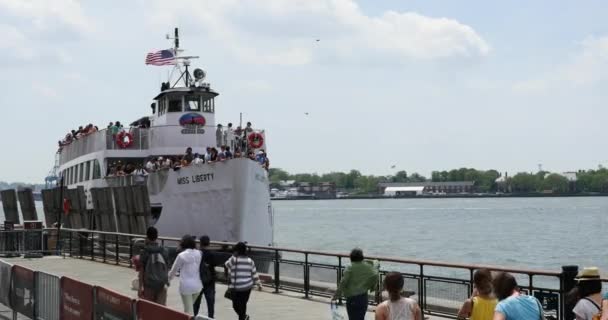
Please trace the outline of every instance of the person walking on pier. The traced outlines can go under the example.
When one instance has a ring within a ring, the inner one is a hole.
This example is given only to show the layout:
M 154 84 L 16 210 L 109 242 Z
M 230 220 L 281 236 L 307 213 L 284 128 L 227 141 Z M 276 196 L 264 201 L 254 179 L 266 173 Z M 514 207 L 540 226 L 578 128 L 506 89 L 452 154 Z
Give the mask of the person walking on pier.
M 154 226 L 147 229 L 147 237 L 145 245 L 140 254 L 140 262 L 141 268 L 139 272 L 139 296 L 144 299 L 154 302 L 158 304 L 165 305 L 167 296 L 167 287 L 169 284 L 167 272 L 169 259 L 167 251 L 157 243 L 158 231 Z
M 474 272 L 473 278 L 474 290 L 471 298 L 465 301 L 458 314 L 458 319 L 483 320 L 492 320 L 497 303 L 497 299 L 493 296 L 492 279 L 492 273 L 487 269 L 481 269 Z
M 229 279 L 229 288 L 226 295 L 231 298 L 234 311 L 237 313 L 239 320 L 249 320 L 249 316 L 247 314 L 247 305 L 253 285 L 257 286 L 258 290 L 262 292 L 262 286 L 258 276 L 255 264 L 253 260 L 247 256 L 247 245 L 243 242 L 238 242 L 234 248 L 234 255 L 232 256 L 226 261 L 225 266 L 227 268 Z
M 202 299 L 204 297 L 206 301 L 207 309 L 209 318 L 214 318 L 215 290 L 216 275 L 215 268 L 217 265 L 217 256 L 213 251 L 209 250 L 210 240 L 209 236 L 204 235 L 200 237 L 200 250 L 202 254 L 202 258 L 200 266 L 200 275 L 203 285 L 203 289 L 194 303 L 194 313 L 196 316 L 199 312 Z
M 189 314 L 193 314 L 193 306 L 195 301 L 203 288 L 199 273 L 199 269 L 202 255 L 200 251 L 196 249 L 195 239 L 190 235 L 184 235 L 180 246 L 183 251 L 179 253 L 169 273 L 169 280 L 172 280 L 177 274 L 179 272 L 180 281 L 179 282 L 179 289 L 184 309 L 184 313 Z
M 575 279 L 578 283 L 569 295 L 575 302 L 575 306 L 573 310 L 577 320 L 597 320 L 601 318 L 602 314 L 602 284 L 600 274 L 598 268 L 593 267 L 591 268 L 584 268 Z
M 363 250 L 356 248 L 351 251 L 350 255 L 351 265 L 346 268 L 342 279 L 334 296 L 334 301 L 342 296 L 346 297 L 346 307 L 349 320 L 364 320 L 368 305 L 368 291 L 373 291 L 377 289 L 378 283 L 378 266 L 368 261 L 364 261 Z
M 389 295 L 389 300 L 382 302 L 376 309 L 375 316 L 375 320 L 424 320 L 420 318 L 420 309 L 416 301 L 410 298 L 405 298 L 401 296 L 401 292 L 404 286 L 404 280 L 401 274 L 397 272 L 389 272 L 384 279 L 384 286 Z
M 499 301 L 496 307 L 493 320 L 529 320 L 544 319 L 543 310 L 541 304 L 535 297 L 527 295 L 521 294 L 517 283 L 515 279 L 511 274 L 504 272 L 500 272 L 493 278 L 493 285 L 495 293 Z

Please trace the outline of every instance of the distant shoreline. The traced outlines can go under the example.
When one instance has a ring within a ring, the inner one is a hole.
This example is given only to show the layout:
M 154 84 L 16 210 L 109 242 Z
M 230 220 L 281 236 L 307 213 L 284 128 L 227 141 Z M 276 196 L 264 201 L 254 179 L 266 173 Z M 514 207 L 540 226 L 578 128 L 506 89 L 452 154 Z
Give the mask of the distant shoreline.
M 469 194 L 442 195 L 414 196 L 400 196 L 396 197 L 394 196 L 390 197 L 379 195 L 368 195 L 352 196 L 336 198 L 299 197 L 281 198 L 271 198 L 272 201 L 310 200 L 354 200 L 377 199 L 454 199 L 462 198 L 464 199 L 477 198 L 551 198 L 584 197 L 608 197 L 608 193 L 567 193 L 553 194 L 531 193 L 519 193 L 517 194 L 485 194 L 481 195 Z

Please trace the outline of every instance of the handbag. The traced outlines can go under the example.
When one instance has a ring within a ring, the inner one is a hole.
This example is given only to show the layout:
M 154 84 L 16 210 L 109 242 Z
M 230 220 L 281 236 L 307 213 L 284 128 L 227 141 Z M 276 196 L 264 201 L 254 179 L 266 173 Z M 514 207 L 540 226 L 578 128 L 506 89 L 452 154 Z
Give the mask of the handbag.
M 230 287 L 232 280 L 232 275 L 228 280 L 228 287 L 226 290 L 224 294 L 224 298 L 231 300 L 232 300 L 233 290 L 234 289 Z M 235 257 L 235 265 L 231 273 L 234 273 L 234 277 L 236 278 L 236 265 L 238 262 L 238 258 Z

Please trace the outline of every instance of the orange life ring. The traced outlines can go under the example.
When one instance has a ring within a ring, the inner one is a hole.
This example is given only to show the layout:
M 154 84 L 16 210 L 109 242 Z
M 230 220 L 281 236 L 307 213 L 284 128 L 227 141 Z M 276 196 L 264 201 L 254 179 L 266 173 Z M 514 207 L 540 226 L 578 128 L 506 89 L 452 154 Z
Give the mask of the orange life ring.
M 264 144 L 264 139 L 263 135 L 257 132 L 252 132 L 254 133 L 249 134 L 248 139 L 249 146 L 254 149 L 257 149 L 263 146 Z
M 122 131 L 116 135 L 116 143 L 120 148 L 124 149 L 130 147 L 133 143 L 133 135 L 128 132 Z M 125 137 L 129 139 L 125 143 Z

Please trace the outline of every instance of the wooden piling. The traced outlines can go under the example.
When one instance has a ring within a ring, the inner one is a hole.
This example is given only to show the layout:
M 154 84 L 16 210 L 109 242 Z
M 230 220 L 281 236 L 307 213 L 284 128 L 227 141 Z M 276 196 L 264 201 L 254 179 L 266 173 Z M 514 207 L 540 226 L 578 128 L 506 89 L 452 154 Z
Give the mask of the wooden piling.
M 32 189 L 26 188 L 21 190 L 17 191 L 17 195 L 22 214 L 24 221 L 28 220 L 29 221 L 34 221 L 38 220 L 37 210 L 36 209 Z
M 19 213 L 17 205 L 17 198 L 16 193 L 14 189 L 8 189 L 0 191 L 0 195 L 4 212 L 5 217 L 5 221 L 9 221 L 17 224 L 21 224 Z

